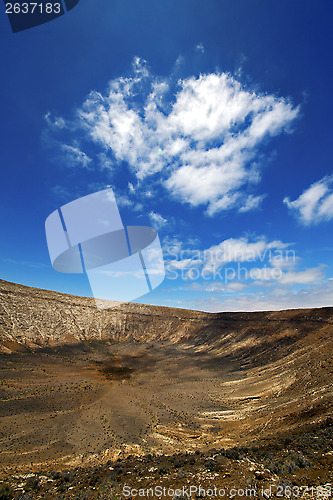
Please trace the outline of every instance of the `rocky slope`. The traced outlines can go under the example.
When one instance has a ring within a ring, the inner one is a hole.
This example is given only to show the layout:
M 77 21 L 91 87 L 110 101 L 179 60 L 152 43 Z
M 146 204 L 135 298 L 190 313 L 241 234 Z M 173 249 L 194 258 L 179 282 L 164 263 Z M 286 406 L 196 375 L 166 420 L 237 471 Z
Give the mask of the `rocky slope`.
M 174 338 L 186 335 L 199 329 L 207 324 L 207 315 L 199 312 L 128 303 L 121 303 L 111 309 L 99 311 L 96 307 L 93 299 L 62 294 L 50 291 L 37 289 L 11 283 L 0 280 L 0 345 L 4 352 L 15 348 L 15 344 L 20 344 L 32 347 L 79 342 L 85 340 L 100 340 L 108 338 L 125 340 L 127 338 L 140 341 L 165 338 Z
M 63 294 L 51 291 L 36 289 L 0 280 L 0 348 L 4 353 L 15 349 L 15 345 L 20 344 L 29 347 L 50 346 L 80 342 L 86 340 L 100 340 L 111 339 L 123 341 L 130 339 L 137 342 L 168 339 L 173 342 L 193 341 L 198 344 L 209 344 L 211 348 L 222 347 L 224 352 L 229 351 L 240 350 L 255 352 L 258 346 L 260 351 L 265 341 L 265 350 L 276 347 L 276 342 L 283 339 L 278 347 L 281 355 L 281 349 L 314 331 L 332 332 L 333 324 L 333 308 L 294 310 L 275 312 L 241 313 L 227 313 L 213 314 L 188 310 L 129 303 L 121 303 L 113 308 L 101 311 L 97 310 L 93 299 Z

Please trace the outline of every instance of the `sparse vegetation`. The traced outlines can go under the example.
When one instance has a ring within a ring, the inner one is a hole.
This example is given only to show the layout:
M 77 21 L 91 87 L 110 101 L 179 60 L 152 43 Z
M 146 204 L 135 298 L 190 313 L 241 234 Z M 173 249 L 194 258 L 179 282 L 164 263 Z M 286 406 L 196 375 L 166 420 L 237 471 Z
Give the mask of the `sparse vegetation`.
M 142 458 L 131 455 L 115 461 L 109 460 L 106 464 L 88 468 L 78 468 L 59 471 L 45 471 L 27 479 L 24 488 L 24 495 L 14 491 L 21 480 L 19 476 L 10 477 L 0 491 L 9 496 L 0 496 L 0 500 L 5 499 L 43 498 L 49 500 L 58 498 L 63 500 L 87 498 L 91 500 L 105 500 L 121 498 L 122 489 L 125 484 L 135 488 L 139 487 L 144 488 L 159 484 L 169 488 L 183 487 L 189 477 L 192 484 L 204 487 L 212 484 L 212 476 L 216 486 L 227 490 L 235 487 L 261 489 L 273 484 L 285 488 L 304 485 L 322 486 L 333 481 L 332 456 L 323 451 L 332 446 L 332 421 L 328 418 L 319 425 L 313 425 L 293 433 L 282 434 L 275 438 L 260 440 L 246 447 L 237 447 L 229 449 L 214 449 L 192 453 L 180 453 L 169 456 L 165 455 L 148 454 Z M 304 443 L 316 443 L 318 436 L 327 436 L 322 442 L 322 448 L 310 448 Z M 312 453 L 315 458 L 311 462 L 308 458 Z

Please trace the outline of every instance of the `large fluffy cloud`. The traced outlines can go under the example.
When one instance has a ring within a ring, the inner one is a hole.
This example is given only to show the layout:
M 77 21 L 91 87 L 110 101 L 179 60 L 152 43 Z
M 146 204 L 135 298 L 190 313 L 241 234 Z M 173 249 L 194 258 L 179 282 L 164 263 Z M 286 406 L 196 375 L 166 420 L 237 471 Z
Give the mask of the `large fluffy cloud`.
M 110 158 L 115 162 L 126 162 L 139 182 L 154 181 L 157 172 L 159 182 L 180 201 L 194 206 L 203 205 L 209 214 L 235 207 L 242 212 L 257 208 L 263 197 L 252 193 L 253 187 L 260 179 L 260 172 L 256 159 L 260 148 L 268 138 L 289 130 L 299 111 L 287 99 L 257 92 L 246 88 L 230 74 L 219 72 L 192 77 L 175 82 L 170 78 L 157 78 L 152 76 L 144 61 L 136 58 L 134 62 L 134 74 L 128 78 L 116 78 L 110 82 L 107 90 L 102 93 L 93 90 L 77 111 L 76 118 L 69 126 L 72 132 L 82 136 L 82 132 Z M 55 123 L 48 115 L 48 120 L 54 129 Z M 58 121 L 64 129 L 64 120 Z

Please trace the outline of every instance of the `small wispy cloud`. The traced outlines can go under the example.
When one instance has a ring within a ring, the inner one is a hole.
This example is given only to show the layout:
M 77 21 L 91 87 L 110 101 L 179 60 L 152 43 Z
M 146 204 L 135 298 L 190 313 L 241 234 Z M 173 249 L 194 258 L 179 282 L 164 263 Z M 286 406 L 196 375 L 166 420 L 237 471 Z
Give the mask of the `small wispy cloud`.
M 168 220 L 160 215 L 159 213 L 151 211 L 149 214 L 150 220 L 151 220 L 153 225 L 156 229 L 160 229 L 168 223 Z
M 18 266 L 27 267 L 35 269 L 41 269 L 48 268 L 49 266 L 43 263 L 22 260 L 10 258 L 2 258 L 1 260 L 6 263 L 11 265 Z
M 196 46 L 196 50 L 202 53 L 203 55 L 205 52 L 205 51 L 204 47 L 202 43 L 198 43 Z
M 130 193 L 135 193 L 135 189 L 134 185 L 130 182 L 128 184 L 128 188 Z
M 74 198 L 75 198 L 76 193 L 74 193 L 71 191 L 66 187 L 60 185 L 56 185 L 51 188 L 51 190 L 52 194 L 59 200 L 64 201 L 68 201 Z
M 85 168 L 89 168 L 90 164 L 91 164 L 92 160 L 86 153 L 82 151 L 77 147 L 66 144 L 61 145 L 61 150 L 64 156 L 64 160 L 68 166 L 73 167 L 77 167 L 77 166 Z
M 44 118 L 50 129 L 62 129 L 66 128 L 66 121 L 61 117 L 52 115 L 51 112 L 49 112 L 45 114 Z
M 117 192 L 115 196 L 116 196 L 116 200 L 119 207 L 127 207 L 136 212 L 139 212 L 143 210 L 143 206 L 140 202 L 136 202 L 135 199 L 134 199 L 129 196 L 125 194 L 121 194 L 120 192 Z
M 322 179 L 314 183 L 299 196 L 296 200 L 291 201 L 287 196 L 283 201 L 294 215 L 305 225 L 317 224 L 323 221 L 328 221 L 333 219 L 333 176 L 327 176 Z
M 265 195 L 261 195 L 257 196 L 249 195 L 245 201 L 243 205 L 239 210 L 239 212 L 244 213 L 255 209 L 259 207 L 265 197 Z

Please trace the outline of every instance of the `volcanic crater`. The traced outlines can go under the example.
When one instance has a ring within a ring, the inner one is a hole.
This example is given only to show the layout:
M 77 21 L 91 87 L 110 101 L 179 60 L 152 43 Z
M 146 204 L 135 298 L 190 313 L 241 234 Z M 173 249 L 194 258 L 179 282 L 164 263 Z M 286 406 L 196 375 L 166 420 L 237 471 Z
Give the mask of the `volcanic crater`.
M 120 304 L 112 309 L 97 311 L 93 299 L 72 296 L 0 281 L 0 465 L 1 471 L 8 474 L 30 470 L 98 465 L 129 456 L 161 455 L 245 446 L 256 439 L 271 438 L 282 432 L 298 432 L 307 426 L 319 424 L 332 415 L 332 386 L 333 308 L 294 310 L 267 312 L 210 314 L 202 312 L 136 304 Z

